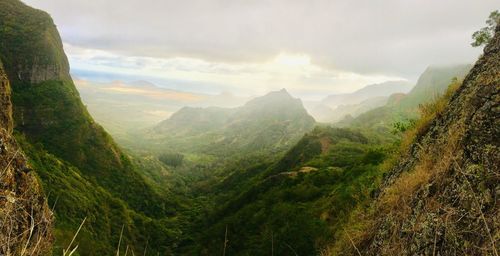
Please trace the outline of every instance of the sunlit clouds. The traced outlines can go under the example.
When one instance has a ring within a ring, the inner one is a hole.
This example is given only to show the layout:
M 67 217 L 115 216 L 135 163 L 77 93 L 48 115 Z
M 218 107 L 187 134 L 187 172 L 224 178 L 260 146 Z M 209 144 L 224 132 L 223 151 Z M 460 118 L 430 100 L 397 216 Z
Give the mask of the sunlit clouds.
M 77 0 L 24 0 L 29 4 L 49 12 L 53 18 L 65 44 L 75 76 L 94 78 L 98 75 L 105 80 L 125 80 L 144 79 L 172 89 L 216 94 L 227 91 L 239 94 L 261 94 L 266 91 L 285 87 L 296 96 L 317 98 L 321 94 L 351 92 L 364 85 L 402 78 L 415 82 L 420 74 L 430 65 L 449 65 L 473 63 L 481 51 L 470 46 L 472 33 L 483 26 L 488 14 L 498 7 L 498 0 L 471 1 L 467 0 L 410 0 L 406 1 L 394 0 L 373 1 L 329 0 L 296 1 L 290 0 L 261 0 L 257 1 L 237 0 L 113 0 L 99 1 Z
M 267 61 L 260 63 L 233 63 L 211 62 L 199 59 L 182 57 L 168 58 L 136 57 L 123 56 L 100 50 L 84 49 L 65 44 L 65 48 L 69 55 L 73 70 L 80 71 L 104 72 L 119 75 L 148 77 L 155 81 L 169 80 L 211 85 L 210 92 L 214 92 L 214 87 L 223 91 L 228 90 L 236 94 L 249 95 L 258 95 L 273 90 L 286 88 L 292 93 L 307 98 L 319 98 L 331 93 L 349 92 L 360 88 L 368 84 L 378 83 L 390 80 L 401 80 L 401 77 L 378 75 L 365 75 L 340 70 L 326 69 L 312 63 L 310 56 L 300 53 L 292 53 L 282 52 Z M 159 84 L 159 86 L 169 87 L 169 84 Z M 200 92 L 206 93 L 200 85 Z

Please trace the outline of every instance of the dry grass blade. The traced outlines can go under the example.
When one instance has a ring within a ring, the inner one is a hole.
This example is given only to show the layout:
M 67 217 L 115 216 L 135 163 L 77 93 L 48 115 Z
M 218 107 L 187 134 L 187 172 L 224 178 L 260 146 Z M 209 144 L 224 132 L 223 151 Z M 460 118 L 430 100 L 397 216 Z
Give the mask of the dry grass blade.
M 9 161 L 5 168 L 3 170 L 1 174 L 0 172 L 0 177 L 3 176 L 3 175 L 11 165 L 14 159 L 15 159 L 19 152 L 19 150 L 16 150 L 16 151 L 13 156 Z
M 345 229 L 344 227 L 344 231 L 352 245 L 354 247 L 358 254 L 360 256 L 362 255 L 358 248 L 356 246 L 354 242 L 349 234 Z
M 73 243 L 81 229 L 85 222 L 87 217 L 85 217 L 71 241 L 66 250 L 63 250 L 63 256 L 70 256 L 76 248 L 72 251 L 70 251 L 70 249 Z
M 225 256 L 226 252 L 226 249 L 228 241 L 227 236 L 228 232 L 228 228 L 226 224 L 225 233 L 224 242 L 223 255 L 224 256 Z
M 31 222 L 30 229 L 30 233 L 25 245 L 25 246 L 22 251 L 21 254 L 21 256 L 23 256 L 25 254 L 31 240 L 31 239 L 35 225 L 34 223 L 33 212 L 32 212 L 30 216 Z
M 120 252 L 121 241 L 122 239 L 124 229 L 124 225 L 122 225 L 122 227 L 121 231 L 118 245 L 117 250 L 117 251 L 116 255 L 119 256 Z
M 495 256 L 499 256 L 498 253 L 495 242 L 495 240 L 491 234 L 491 233 L 490 229 L 483 212 L 481 208 L 481 204 L 478 199 L 476 194 L 472 186 L 467 177 L 460 166 L 454 158 L 454 162 L 456 166 L 459 171 L 463 176 L 468 186 L 472 193 L 474 200 L 474 201 L 477 205 L 477 208 L 480 214 L 482 220 L 484 224 L 491 243 L 492 245 L 492 250 Z
M 76 247 L 67 255 L 70 256 L 74 254 L 72 253 L 75 253 L 78 247 L 78 245 L 74 246 Z

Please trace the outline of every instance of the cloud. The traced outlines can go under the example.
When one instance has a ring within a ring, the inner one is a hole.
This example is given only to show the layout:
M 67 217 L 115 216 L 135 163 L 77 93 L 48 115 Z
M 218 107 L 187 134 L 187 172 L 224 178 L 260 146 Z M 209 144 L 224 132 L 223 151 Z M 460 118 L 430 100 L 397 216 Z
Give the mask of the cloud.
M 368 84 L 378 83 L 390 80 L 399 80 L 404 78 L 394 76 L 376 75 L 365 75 L 352 72 L 332 69 L 326 69 L 311 62 L 311 58 L 305 54 L 295 54 L 282 52 L 266 62 L 246 63 L 240 62 L 236 63 L 214 62 L 199 59 L 182 57 L 164 58 L 140 57 L 130 57 L 114 54 L 106 51 L 83 49 L 65 43 L 66 50 L 69 54 L 73 70 L 103 72 L 117 76 L 128 75 L 133 77 L 144 76 L 149 80 L 156 81 L 165 87 L 173 87 L 168 84 L 164 84 L 160 81 L 180 81 L 200 85 L 194 91 L 208 93 L 215 91 L 219 93 L 226 90 L 246 95 L 256 95 L 265 93 L 271 90 L 286 88 L 298 96 L 308 95 L 312 97 L 320 98 L 327 94 L 335 92 L 349 92 Z M 210 91 L 203 91 L 202 84 L 210 85 Z
M 24 0 L 29 4 L 47 11 L 52 15 L 61 32 L 64 42 L 74 47 L 70 53 L 72 67 L 103 72 L 109 71 L 140 75 L 170 76 L 168 81 L 193 89 L 207 90 L 211 85 L 224 91 L 236 87 L 243 91 L 254 91 L 256 86 L 262 89 L 279 86 L 292 87 L 307 94 L 306 82 L 314 95 L 331 87 L 331 91 L 345 91 L 353 89 L 362 82 L 375 81 L 379 78 L 405 77 L 413 81 L 428 65 L 441 65 L 474 62 L 481 50 L 470 47 L 471 33 L 484 25 L 484 21 L 490 12 L 498 7 L 498 0 L 471 1 L 467 0 L 378 0 L 314 0 L 306 1 L 284 0 L 261 0 L 257 1 L 237 0 L 111 0 L 99 1 L 77 0 Z M 290 56 L 307 56 L 308 71 L 284 80 L 290 74 L 269 66 L 281 53 Z M 345 76 L 358 77 L 357 82 L 345 81 Z M 86 51 L 93 52 L 88 59 L 82 59 Z M 262 70 L 263 66 L 274 70 L 270 71 Z M 199 84 L 190 84 L 185 81 L 191 81 Z

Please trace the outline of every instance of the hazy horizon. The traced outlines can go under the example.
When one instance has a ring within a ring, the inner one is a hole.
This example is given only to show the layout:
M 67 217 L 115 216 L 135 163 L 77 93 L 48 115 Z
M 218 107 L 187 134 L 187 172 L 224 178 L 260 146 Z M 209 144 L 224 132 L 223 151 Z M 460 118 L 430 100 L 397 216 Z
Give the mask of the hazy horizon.
M 407 80 L 414 83 L 427 66 L 474 63 L 481 50 L 470 46 L 471 34 L 483 25 L 488 14 L 497 7 L 495 1 L 470 2 L 466 1 L 445 1 L 425 3 L 421 1 L 385 1 L 381 3 L 319 0 L 311 2 L 269 1 L 250 2 L 240 1 L 188 1 L 180 3 L 176 1 L 112 1 L 101 2 L 49 0 L 45 1 L 25 0 L 27 4 L 46 10 L 51 14 L 59 30 L 75 77 L 97 82 L 146 80 L 165 88 L 195 93 L 216 94 L 227 92 L 242 96 L 254 96 L 285 88 L 293 95 L 304 100 L 317 100 L 330 94 L 349 93 L 368 85 L 397 80 Z

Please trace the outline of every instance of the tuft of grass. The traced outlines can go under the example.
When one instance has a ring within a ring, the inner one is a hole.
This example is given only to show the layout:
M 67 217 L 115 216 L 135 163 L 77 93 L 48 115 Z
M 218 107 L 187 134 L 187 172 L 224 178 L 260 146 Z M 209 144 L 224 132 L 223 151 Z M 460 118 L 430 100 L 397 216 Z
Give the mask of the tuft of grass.
M 403 134 L 401 143 L 400 148 L 400 153 L 407 153 L 410 148 L 410 145 L 415 142 L 416 139 L 420 137 L 427 132 L 430 127 L 432 122 L 436 117 L 440 116 L 445 109 L 453 94 L 461 85 L 463 82 L 455 78 L 454 78 L 443 95 L 439 97 L 435 97 L 434 100 L 428 103 L 419 105 L 419 112 L 420 116 L 413 126 L 413 129 L 409 129 Z
M 387 253 L 397 252 L 401 245 L 396 237 L 401 227 L 396 223 L 400 223 L 412 212 L 409 203 L 413 195 L 424 185 L 428 183 L 451 166 L 460 138 L 464 130 L 462 124 L 451 128 L 446 141 L 439 141 L 435 151 L 426 150 L 419 144 L 419 139 L 428 132 L 434 119 L 442 115 L 455 91 L 461 86 L 462 82 L 454 78 L 444 95 L 427 104 L 419 105 L 420 118 L 408 129 L 403 134 L 399 150 L 381 164 L 380 171 L 385 173 L 396 167 L 400 160 L 412 156 L 414 146 L 419 147 L 420 152 L 418 164 L 410 171 L 402 174 L 390 185 L 383 190 L 377 201 L 360 204 L 351 212 L 342 232 L 337 233 L 333 243 L 323 250 L 321 255 L 358 255 L 358 248 L 366 247 L 373 237 L 378 226 L 377 220 L 385 219 L 390 212 L 395 224 L 389 232 L 394 234 L 391 240 L 391 248 L 384 248 Z

